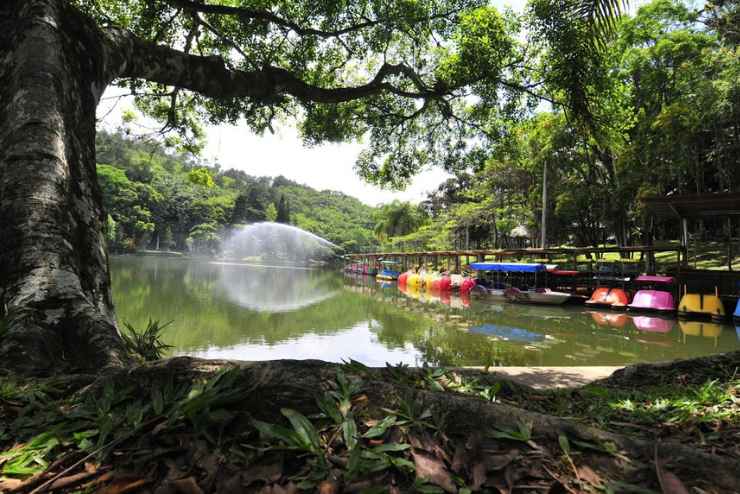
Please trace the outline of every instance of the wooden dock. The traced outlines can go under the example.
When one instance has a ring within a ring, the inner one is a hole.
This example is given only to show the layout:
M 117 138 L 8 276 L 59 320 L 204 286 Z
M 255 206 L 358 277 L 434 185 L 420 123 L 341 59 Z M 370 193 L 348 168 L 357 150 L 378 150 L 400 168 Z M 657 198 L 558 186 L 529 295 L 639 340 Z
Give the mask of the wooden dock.
M 656 270 L 655 255 L 659 253 L 675 253 L 675 272 L 680 272 L 685 262 L 684 251 L 679 245 L 662 246 L 597 247 L 576 247 L 505 249 L 450 250 L 440 251 L 402 251 L 355 253 L 344 256 L 354 261 L 374 262 L 380 260 L 398 260 L 405 270 L 412 266 L 430 264 L 437 268 L 440 264 L 459 272 L 462 263 L 469 264 L 472 259 L 479 262 L 489 260 L 500 262 L 507 260 L 520 260 L 527 259 L 549 264 L 556 260 L 560 263 L 564 260 L 573 269 L 585 264 L 589 266 L 588 271 L 594 272 L 593 266 L 606 254 L 615 253 L 619 254 L 620 260 L 614 262 L 637 263 L 645 267 L 644 272 L 651 274 Z M 586 260 L 580 261 L 581 256 Z

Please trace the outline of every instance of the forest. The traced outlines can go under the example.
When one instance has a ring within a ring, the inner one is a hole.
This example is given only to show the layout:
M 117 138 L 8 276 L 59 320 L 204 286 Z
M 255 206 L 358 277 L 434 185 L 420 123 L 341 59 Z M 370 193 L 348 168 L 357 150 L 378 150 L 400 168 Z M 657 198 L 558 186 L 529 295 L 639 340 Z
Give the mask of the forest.
M 463 166 L 450 168 L 455 173 L 417 208 L 397 208 L 386 242 L 388 248 L 506 247 L 516 245 L 539 245 L 542 211 L 543 177 L 547 168 L 547 204 L 548 244 L 593 245 L 612 243 L 639 245 L 650 236 L 669 240 L 678 238 L 677 224 L 652 224 L 643 207 L 641 197 L 740 190 L 740 59 L 737 17 L 720 22 L 706 16 L 710 5 L 698 9 L 678 0 L 654 0 L 618 22 L 615 36 L 589 70 L 600 70 L 592 86 L 587 87 L 589 119 L 579 119 L 561 106 L 546 105 L 508 121 L 489 122 L 500 134 L 484 151 L 468 157 Z M 735 219 L 730 232 L 725 217 L 690 226 L 703 239 L 737 237 L 740 226 Z M 542 87 L 543 94 L 555 102 L 564 96 L 553 66 Z
M 284 178 L 254 177 L 235 169 L 223 170 L 204 162 L 191 154 L 167 152 L 167 148 L 157 140 L 132 140 L 122 133 L 102 130 L 97 133 L 98 180 L 101 187 L 107 216 L 106 235 L 109 247 L 114 252 L 129 252 L 146 249 L 186 251 L 201 254 L 212 254 L 219 251 L 220 244 L 230 230 L 244 224 L 262 221 L 274 221 L 292 224 L 323 237 L 346 250 L 367 249 L 374 245 L 374 209 L 354 198 L 336 191 L 318 191 Z

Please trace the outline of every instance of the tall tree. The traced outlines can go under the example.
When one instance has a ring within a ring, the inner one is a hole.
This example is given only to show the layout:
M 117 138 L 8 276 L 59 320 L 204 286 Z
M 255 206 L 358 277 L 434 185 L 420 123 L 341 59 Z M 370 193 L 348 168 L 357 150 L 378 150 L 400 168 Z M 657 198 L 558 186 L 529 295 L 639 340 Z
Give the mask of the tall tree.
M 302 115 L 299 125 L 307 143 L 349 139 L 369 134 L 370 152 L 364 154 L 359 165 L 364 174 L 400 184 L 423 165 L 443 161 L 444 150 L 461 150 L 460 134 L 445 131 L 459 124 L 458 110 L 464 107 L 469 86 L 476 89 L 482 103 L 496 109 L 501 92 L 524 90 L 510 74 L 519 63 L 511 26 L 482 0 L 460 0 L 320 2 L 289 0 L 267 9 L 262 2 L 246 0 L 213 3 L 189 0 L 4 0 L 0 7 L 0 177 L 0 302 L 8 328 L 0 346 L 0 361 L 7 365 L 45 371 L 64 364 L 96 368 L 124 363 L 126 356 L 115 323 L 103 231 L 106 220 L 95 175 L 95 109 L 104 90 L 113 82 L 132 89 L 139 107 L 179 134 L 182 148 L 197 149 L 203 142 L 198 117 L 205 114 L 211 122 L 234 122 L 243 117 L 257 131 L 270 128 L 275 116 Z

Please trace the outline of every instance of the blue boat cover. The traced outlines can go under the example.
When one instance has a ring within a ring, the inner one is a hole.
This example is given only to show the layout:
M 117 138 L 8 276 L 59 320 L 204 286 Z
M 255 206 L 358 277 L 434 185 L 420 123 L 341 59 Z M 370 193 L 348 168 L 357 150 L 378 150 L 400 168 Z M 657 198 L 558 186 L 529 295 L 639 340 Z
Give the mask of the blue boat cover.
M 512 341 L 531 342 L 541 341 L 544 340 L 544 335 L 526 330 L 521 328 L 512 327 L 493 324 L 484 324 L 470 329 L 470 332 L 501 337 Z
M 471 268 L 478 271 L 507 272 L 526 272 L 531 273 L 542 272 L 546 270 L 546 266 L 543 264 L 527 263 L 501 263 L 479 262 L 469 264 Z
M 739 299 L 736 306 L 734 313 L 734 318 L 740 319 L 740 299 Z
M 380 276 L 392 277 L 396 277 L 396 278 L 400 275 L 400 271 L 388 269 L 387 268 L 382 270 L 381 271 L 381 272 L 377 274 Z

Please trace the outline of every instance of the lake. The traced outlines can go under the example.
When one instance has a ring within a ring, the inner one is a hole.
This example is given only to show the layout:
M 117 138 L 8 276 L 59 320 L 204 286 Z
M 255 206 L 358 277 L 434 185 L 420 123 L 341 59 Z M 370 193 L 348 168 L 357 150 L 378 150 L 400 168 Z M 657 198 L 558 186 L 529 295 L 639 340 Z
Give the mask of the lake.
M 145 328 L 148 318 L 173 323 L 165 329 L 163 340 L 174 347 L 170 354 L 243 360 L 290 359 L 319 359 L 336 362 L 350 358 L 372 366 L 402 363 L 413 365 L 475 366 L 524 365 L 613 365 L 691 357 L 740 349 L 740 329 L 728 324 L 667 319 L 573 306 L 546 307 L 489 302 L 452 295 L 440 296 L 399 290 L 396 284 L 379 284 L 372 278 L 344 275 L 334 271 L 248 265 L 173 258 L 122 256 L 111 259 L 113 293 L 119 322 L 128 322 L 137 328 Z

